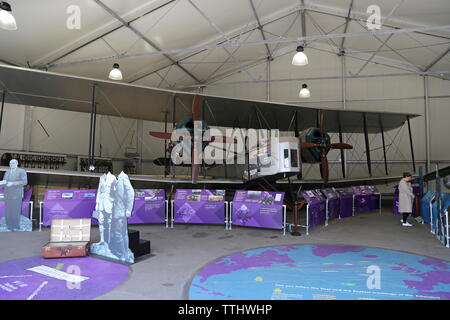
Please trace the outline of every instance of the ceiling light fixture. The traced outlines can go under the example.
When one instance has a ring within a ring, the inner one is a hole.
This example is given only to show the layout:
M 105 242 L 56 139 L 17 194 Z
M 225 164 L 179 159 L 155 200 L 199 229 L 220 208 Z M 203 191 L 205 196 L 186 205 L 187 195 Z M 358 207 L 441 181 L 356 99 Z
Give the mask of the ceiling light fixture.
M 121 72 L 119 68 L 119 64 L 115 63 L 113 66 L 113 68 L 110 72 L 109 75 L 109 79 L 116 80 L 123 80 L 123 77 Z
M 1 1 L 0 2 L 0 29 L 9 30 L 17 30 L 16 20 L 15 19 L 11 12 L 12 12 L 11 6 L 7 2 Z
M 308 59 L 305 53 L 304 52 L 304 47 L 302 46 L 298 46 L 296 50 L 297 52 L 294 56 L 292 61 L 292 65 L 297 66 L 304 66 L 308 64 Z
M 306 84 L 303 84 L 302 87 L 301 91 L 300 89 L 299 97 L 304 98 L 309 98 L 311 95 L 309 89 L 308 89 Z

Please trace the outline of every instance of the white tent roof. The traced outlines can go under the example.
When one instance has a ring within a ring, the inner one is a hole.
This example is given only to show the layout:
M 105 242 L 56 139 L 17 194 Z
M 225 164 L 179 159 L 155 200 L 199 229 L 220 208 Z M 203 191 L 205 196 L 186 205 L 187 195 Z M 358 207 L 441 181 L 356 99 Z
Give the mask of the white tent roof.
M 303 6 L 301 0 L 230 0 L 226 1 L 212 0 L 75 0 L 41 1 L 9 0 L 18 25 L 18 31 L 0 31 L 0 61 L 24 67 L 30 67 L 62 73 L 101 79 L 106 79 L 113 63 L 118 62 L 124 75 L 124 82 L 166 88 L 179 88 L 183 86 L 206 85 L 219 81 L 225 77 L 265 61 L 268 56 L 275 58 L 285 54 L 292 54 L 299 42 L 291 40 L 304 36 L 316 38 L 307 41 L 307 46 L 335 54 L 344 49 L 346 54 L 361 59 L 361 74 L 364 74 L 364 64 L 367 60 L 395 67 L 404 72 L 430 72 L 434 75 L 450 79 L 450 20 L 450 6 L 448 0 L 395 0 L 305 0 Z M 369 34 L 366 28 L 367 8 L 374 4 L 380 7 L 384 24 L 379 32 L 394 30 L 395 34 Z M 80 29 L 69 29 L 67 23 L 71 21 L 74 6 L 80 9 Z M 302 18 L 306 26 L 305 34 L 302 34 Z M 409 32 L 402 32 L 403 29 L 415 29 Z M 352 37 L 362 32 L 367 34 Z

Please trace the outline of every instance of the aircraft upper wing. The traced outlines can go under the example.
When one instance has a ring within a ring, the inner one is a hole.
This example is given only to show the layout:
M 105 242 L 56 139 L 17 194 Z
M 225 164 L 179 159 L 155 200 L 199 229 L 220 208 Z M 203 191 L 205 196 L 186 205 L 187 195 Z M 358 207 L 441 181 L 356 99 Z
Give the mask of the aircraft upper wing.
M 167 90 L 111 81 L 101 80 L 9 66 L 0 66 L 0 91 L 6 91 L 5 101 L 11 103 L 90 113 L 92 109 L 93 88 L 95 84 L 95 100 L 98 114 L 153 121 L 164 121 L 166 112 L 170 123 L 175 117 L 176 122 L 191 116 L 191 106 L 195 93 Z M 237 99 L 206 95 L 202 95 L 204 102 L 204 120 L 211 126 L 251 128 L 279 129 L 283 131 L 294 131 L 293 114 L 298 110 L 298 129 L 303 130 L 316 125 L 317 113 L 318 108 L 303 107 L 278 103 Z M 327 132 L 338 132 L 340 125 L 342 132 L 357 133 L 364 132 L 362 117 L 366 114 L 368 133 L 374 133 L 380 132 L 381 124 L 385 132 L 402 126 L 408 118 L 413 118 L 419 115 L 387 112 L 351 111 L 324 109 L 324 124 Z M 173 112 L 174 98 L 176 107 L 174 118 Z

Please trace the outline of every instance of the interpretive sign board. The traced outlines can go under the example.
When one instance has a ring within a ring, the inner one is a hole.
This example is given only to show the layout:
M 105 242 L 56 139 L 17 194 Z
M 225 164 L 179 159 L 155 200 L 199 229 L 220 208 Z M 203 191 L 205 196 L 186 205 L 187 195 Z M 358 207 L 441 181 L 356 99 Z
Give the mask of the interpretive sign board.
M 216 224 L 225 224 L 225 190 L 213 190 L 191 189 L 178 189 L 175 194 L 175 198 L 173 202 L 172 217 L 172 221 L 176 223 Z
M 233 225 L 264 228 L 275 229 L 284 229 L 285 217 L 283 211 L 284 192 L 251 191 L 245 190 L 236 190 L 232 204 L 231 217 L 231 221 Z

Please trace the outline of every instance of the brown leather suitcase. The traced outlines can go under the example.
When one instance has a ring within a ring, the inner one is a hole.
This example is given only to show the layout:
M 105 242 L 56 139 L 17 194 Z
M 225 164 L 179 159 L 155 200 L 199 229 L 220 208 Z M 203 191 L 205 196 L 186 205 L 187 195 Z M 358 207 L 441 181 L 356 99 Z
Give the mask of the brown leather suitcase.
M 91 219 L 53 219 L 51 223 L 51 239 L 42 249 L 42 257 L 47 258 L 82 257 L 87 255 L 89 250 L 89 246 L 91 226 Z

